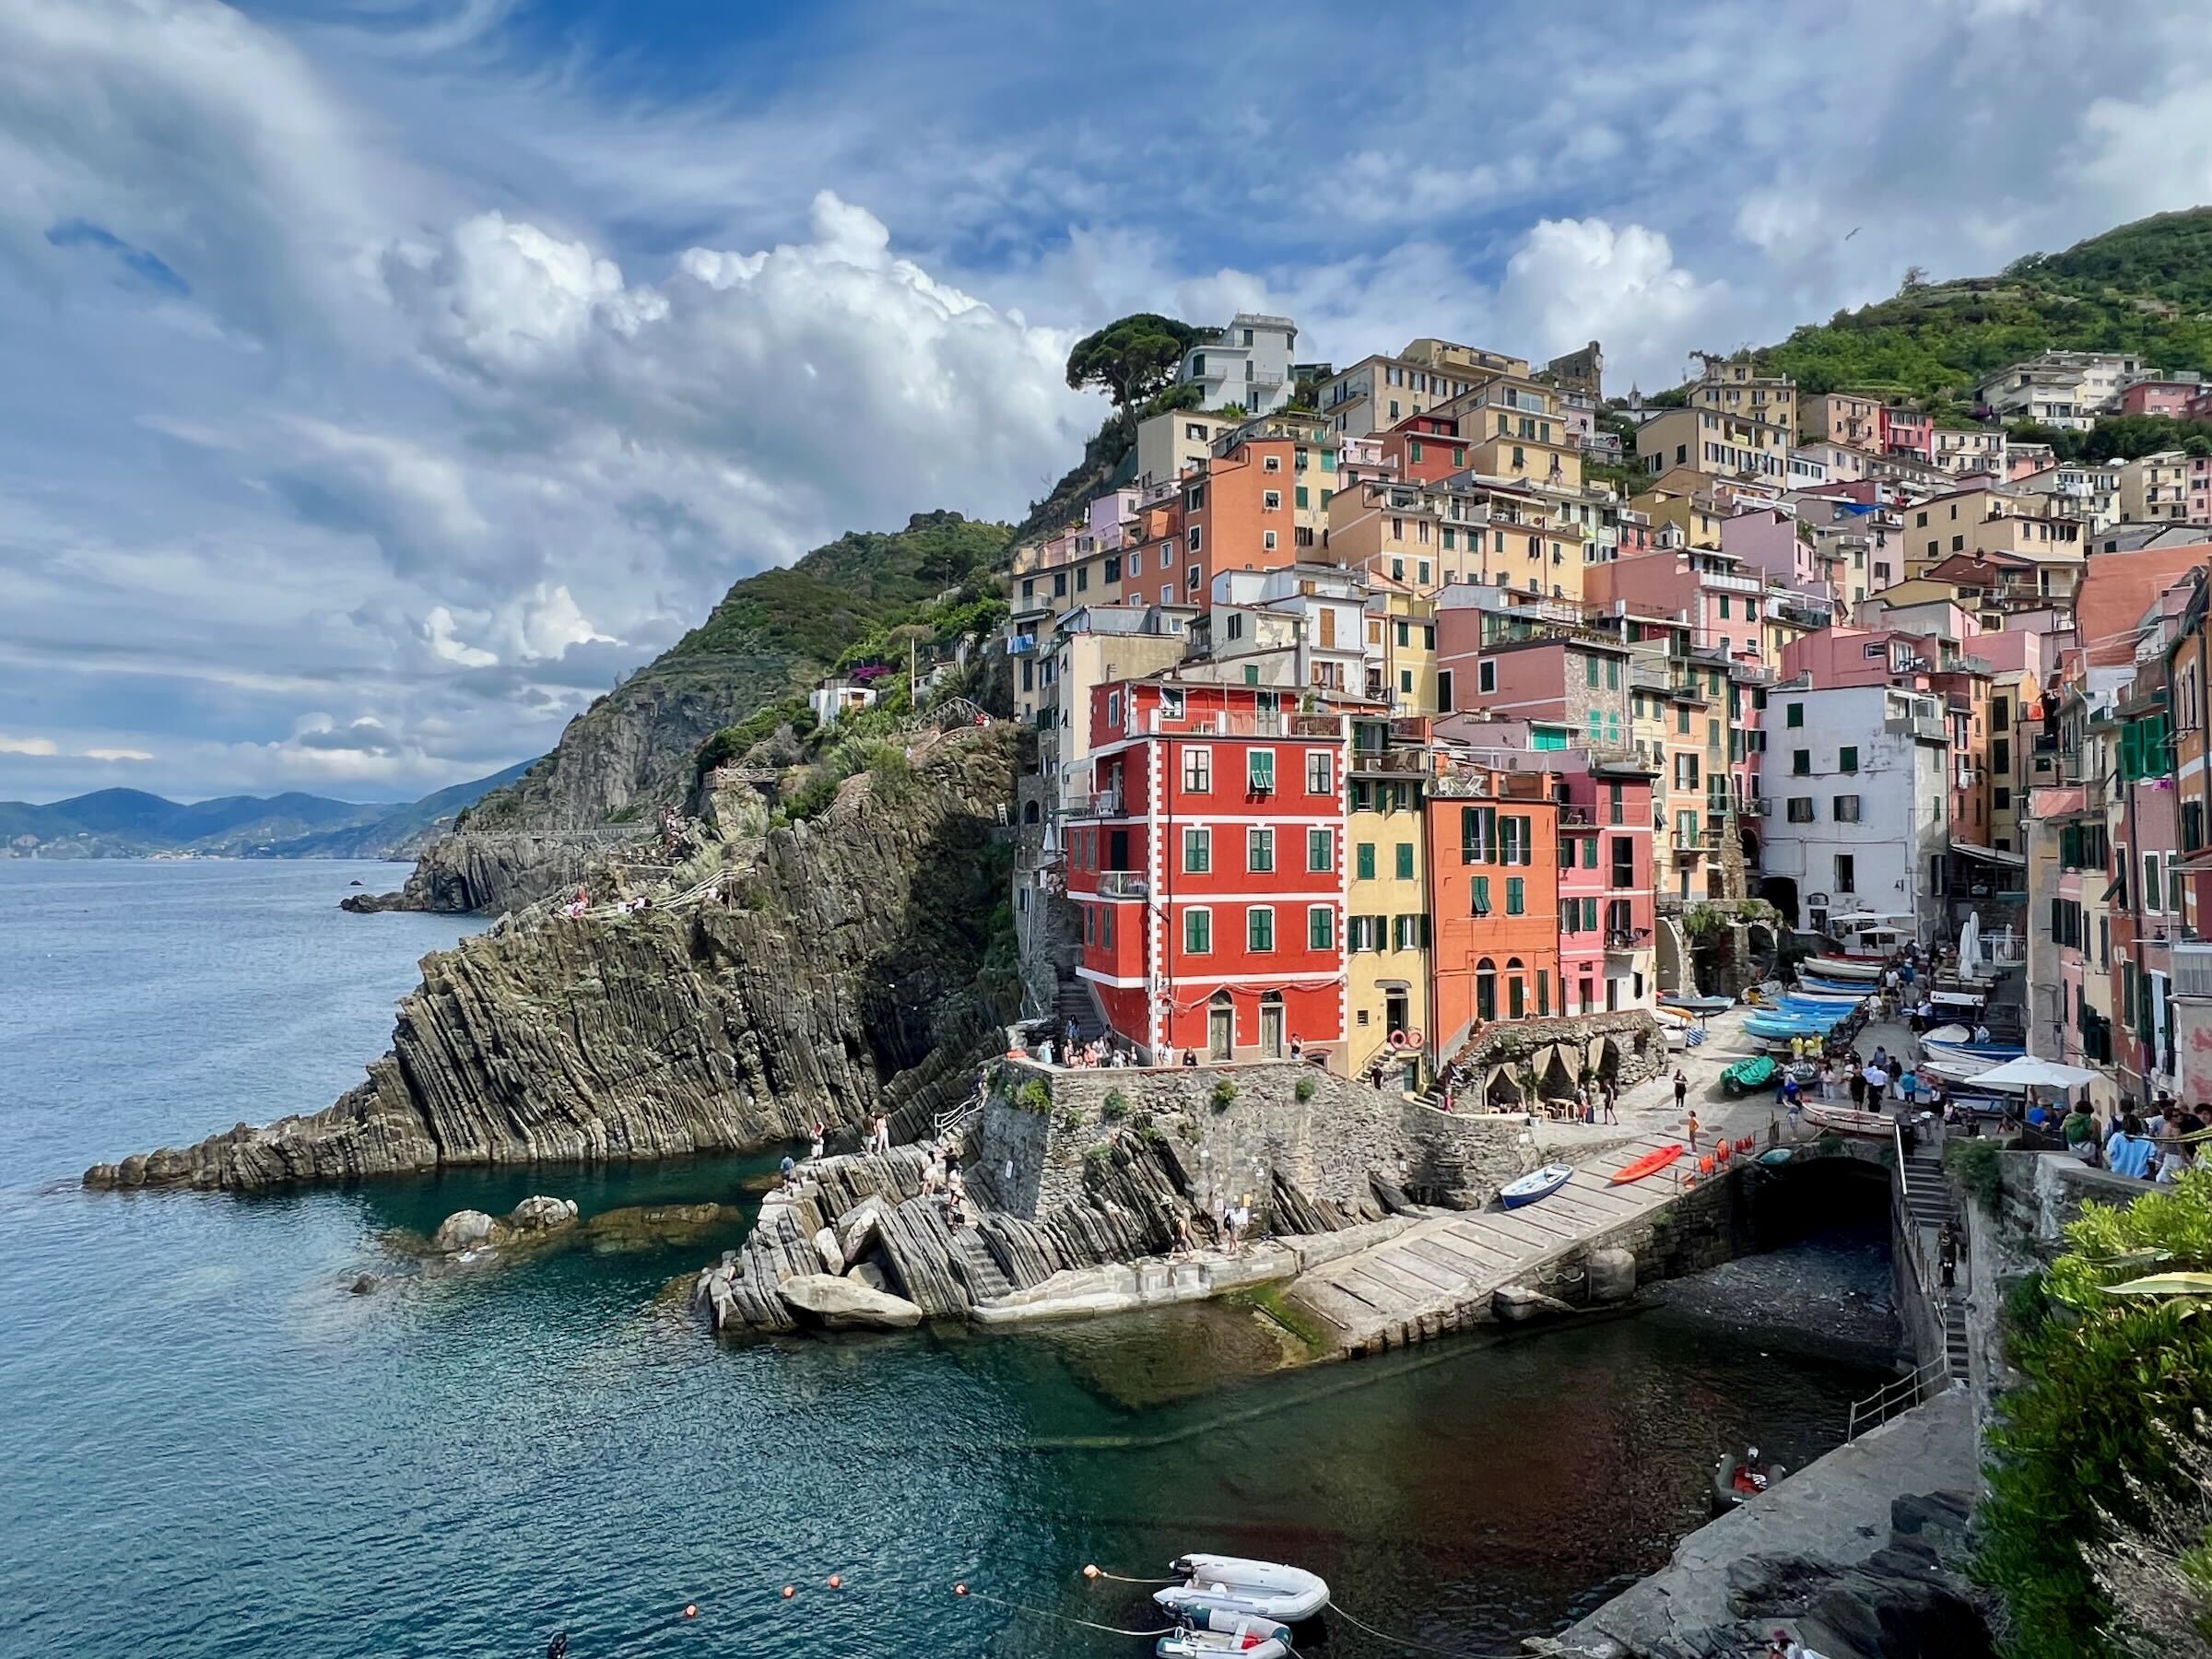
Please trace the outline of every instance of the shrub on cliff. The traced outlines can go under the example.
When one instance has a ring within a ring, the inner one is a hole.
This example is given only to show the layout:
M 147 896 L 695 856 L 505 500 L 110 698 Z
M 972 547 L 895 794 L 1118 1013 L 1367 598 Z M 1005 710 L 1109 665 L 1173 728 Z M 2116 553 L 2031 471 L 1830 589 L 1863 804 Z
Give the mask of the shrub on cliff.
M 2204 1502 L 2192 1477 L 2201 1413 L 2212 1413 L 2212 1300 L 2196 1288 L 2212 1263 L 2212 1170 L 2116 1209 L 2094 1204 L 2067 1230 L 2069 1247 L 2042 1279 L 2041 1296 L 2021 1310 L 2034 1323 L 2015 1334 L 2008 1350 L 2028 1381 L 1999 1400 L 1976 1573 L 2006 1598 L 2015 1659 L 2076 1659 L 2079 1656 L 2183 1651 L 2140 1629 L 2141 1616 L 2116 1604 L 2106 1583 L 2128 1581 L 2131 1543 L 2170 1525 L 2176 1506 Z M 2203 1632 L 2212 1602 L 2202 1576 L 2187 1621 Z M 2201 1562 L 2206 1540 L 2200 1517 L 2195 1541 Z

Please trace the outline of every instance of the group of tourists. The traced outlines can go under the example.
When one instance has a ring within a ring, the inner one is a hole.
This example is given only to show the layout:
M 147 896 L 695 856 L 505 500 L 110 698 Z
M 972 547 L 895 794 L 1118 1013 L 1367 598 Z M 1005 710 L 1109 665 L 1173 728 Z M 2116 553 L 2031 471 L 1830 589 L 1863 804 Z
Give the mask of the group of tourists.
M 1057 1065 L 1072 1069 L 1111 1067 L 1132 1067 L 1142 1064 L 1134 1045 L 1106 1036 L 1086 1042 L 1078 1041 L 1080 1033 L 1077 1022 L 1071 1018 L 1063 1025 L 1058 1044 L 1050 1034 L 1039 1042 L 1036 1056 L 1039 1063 L 1047 1066 Z
M 2168 1184 L 2175 1181 L 2195 1163 L 2197 1144 L 2194 1138 L 2212 1124 L 2212 1105 L 2184 1110 L 2161 1091 L 2147 1113 L 2134 1110 L 2117 1111 L 2101 1120 L 2085 1096 L 2063 1113 L 2041 1101 L 2030 1107 L 2025 1120 L 2027 1127 L 2060 1136 L 2068 1151 L 2087 1164 L 2136 1179 Z

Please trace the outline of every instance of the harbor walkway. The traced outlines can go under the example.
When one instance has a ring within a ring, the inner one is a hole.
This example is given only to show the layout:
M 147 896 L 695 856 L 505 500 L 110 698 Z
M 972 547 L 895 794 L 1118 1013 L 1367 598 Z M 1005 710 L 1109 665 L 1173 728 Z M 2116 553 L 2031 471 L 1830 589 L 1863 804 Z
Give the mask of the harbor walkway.
M 1578 1173 L 1558 1193 L 1519 1210 L 1466 1212 L 1431 1218 L 1373 1247 L 1321 1265 L 1294 1280 L 1288 1294 L 1320 1318 L 1342 1350 L 1359 1352 L 1427 1337 L 1487 1315 L 1493 1295 L 1503 1287 L 1539 1284 L 1547 1269 L 1569 1255 L 1650 1224 L 1684 1195 L 1698 1163 L 1688 1152 L 1665 1170 L 1631 1184 L 1611 1185 L 1610 1176 L 1636 1159 L 1667 1145 L 1686 1145 L 1687 1113 L 1675 1107 L 1672 1067 L 1679 1067 L 1690 1084 L 1687 1104 L 1700 1119 L 1700 1151 L 1721 1139 L 1764 1138 L 1778 1113 L 1771 1090 L 1728 1101 L 1718 1084 L 1722 1070 L 1758 1051 L 1741 1031 L 1746 1012 L 1736 1008 L 1710 1021 L 1711 1039 L 1701 1047 L 1671 1056 L 1670 1070 L 1623 1095 L 1619 1126 L 1537 1124 L 1531 1129 L 1544 1158 L 1573 1164 Z

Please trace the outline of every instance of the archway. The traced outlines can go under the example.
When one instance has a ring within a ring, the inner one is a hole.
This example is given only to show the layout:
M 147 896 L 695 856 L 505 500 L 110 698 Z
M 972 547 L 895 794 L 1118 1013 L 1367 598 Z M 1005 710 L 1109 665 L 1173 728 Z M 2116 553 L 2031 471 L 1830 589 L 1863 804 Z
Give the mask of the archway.
M 1685 982 L 1685 953 L 1679 926 L 1671 917 L 1658 917 L 1654 934 L 1654 960 L 1658 984 L 1662 990 L 1693 992 L 1695 987 Z
M 1800 924 L 1799 897 L 1797 883 L 1793 877 L 1769 876 L 1761 878 L 1759 896 L 1774 906 L 1783 917 L 1784 924 L 1794 931 Z
M 1565 1059 L 1560 1046 L 1554 1045 L 1550 1050 L 1538 1084 L 1538 1097 L 1546 1099 L 1568 1099 L 1572 1097 L 1578 1085 L 1578 1079 Z
M 1520 1107 L 1524 1101 L 1524 1092 L 1513 1079 L 1510 1066 L 1500 1066 L 1492 1076 L 1485 1090 L 1484 1097 L 1489 1107 L 1496 1111 L 1512 1111 Z
M 1618 1046 L 1613 1038 L 1606 1037 L 1599 1042 L 1595 1070 L 1600 1082 L 1610 1084 L 1618 1080 L 1621 1065 L 1622 1056 Z
M 1747 924 L 1747 946 L 1754 958 L 1770 960 L 1775 956 L 1778 947 L 1774 930 L 1765 923 L 1753 922 Z
M 1040 804 L 1032 798 L 1024 805 L 1022 820 L 1024 824 L 1034 825 L 1041 821 Z
M 1486 957 L 1478 960 L 1476 977 L 1476 1011 L 1477 1018 L 1487 1023 L 1497 1019 L 1498 1005 L 1497 973 L 1493 959 Z

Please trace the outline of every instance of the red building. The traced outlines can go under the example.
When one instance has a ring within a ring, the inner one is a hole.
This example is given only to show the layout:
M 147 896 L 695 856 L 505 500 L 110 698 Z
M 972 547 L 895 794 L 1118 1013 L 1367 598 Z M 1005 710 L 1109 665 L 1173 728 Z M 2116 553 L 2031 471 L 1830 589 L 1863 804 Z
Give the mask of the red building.
M 1559 827 L 1559 936 L 1560 1012 L 1581 1014 L 1653 1006 L 1655 989 L 1652 956 L 1653 932 L 1653 772 L 1641 762 L 1600 761 L 1586 771 L 1565 771 L 1559 775 L 1566 800 Z
M 1550 1015 L 1559 977 L 1559 809 L 1552 773 L 1462 768 L 1439 771 L 1425 804 L 1432 939 L 1430 1004 L 1440 1054 L 1454 1053 L 1476 1024 Z
M 1092 982 L 1111 1028 L 1162 1065 L 1187 1050 L 1213 1062 L 1286 1057 L 1291 1040 L 1340 1055 L 1345 1039 L 1344 837 L 1348 720 L 1342 712 L 1297 712 L 1295 697 L 1255 687 L 1159 678 L 1101 685 L 1091 694 L 1093 796 L 1068 827 L 1068 892 L 1084 915 L 1083 977 Z

